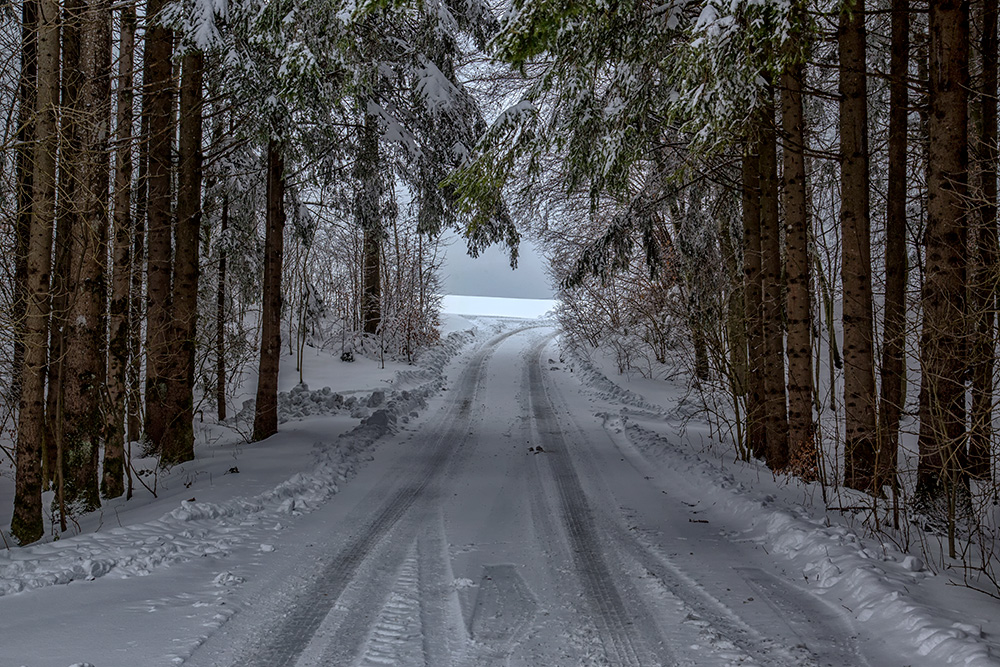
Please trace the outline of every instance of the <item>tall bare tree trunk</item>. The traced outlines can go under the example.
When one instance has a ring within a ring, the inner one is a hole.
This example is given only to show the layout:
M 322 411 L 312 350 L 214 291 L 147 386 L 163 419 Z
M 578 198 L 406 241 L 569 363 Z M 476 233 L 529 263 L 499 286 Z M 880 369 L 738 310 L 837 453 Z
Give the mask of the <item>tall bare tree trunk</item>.
M 363 241 L 364 251 L 363 255 L 364 265 L 363 275 L 364 279 L 362 303 L 363 332 L 370 334 L 377 334 L 381 323 L 381 290 L 377 287 L 381 282 L 381 254 L 382 244 L 377 230 L 367 229 L 363 231 Z
M 57 123 L 60 41 L 59 37 L 60 19 L 59 3 L 54 0 L 38 0 L 36 117 L 35 122 L 35 149 L 33 159 L 33 205 L 28 243 L 27 280 L 24 326 L 24 359 L 18 415 L 15 491 L 11 533 L 19 543 L 24 544 L 38 540 L 43 535 L 41 458 L 42 446 L 46 433 L 45 416 L 45 386 L 48 343 L 49 291 L 56 184 Z
M 80 172 L 74 160 L 78 160 L 82 153 L 79 129 L 82 113 L 80 96 L 84 78 L 81 66 L 81 24 L 85 7 L 84 0 L 67 0 L 63 7 L 60 104 L 60 155 L 57 176 L 57 199 L 54 259 L 54 268 L 51 283 L 51 306 L 47 406 L 46 410 L 48 434 L 45 453 L 46 465 L 56 484 L 57 498 L 62 522 L 64 468 L 61 462 L 64 457 L 62 431 L 63 422 L 62 407 L 64 396 L 63 376 L 65 360 L 65 326 L 75 277 L 71 270 L 72 237 L 76 231 L 81 213 L 77 191 Z
M 77 214 L 69 235 L 70 291 L 64 325 L 63 404 L 62 416 L 64 501 L 70 512 L 89 512 L 100 506 L 98 470 L 100 444 L 105 427 L 101 391 L 105 384 L 105 332 L 103 327 L 106 292 L 106 234 L 109 204 L 108 196 L 109 178 L 107 159 L 110 111 L 111 29 L 110 4 L 105 0 L 93 0 L 82 11 L 80 59 L 82 78 L 76 124 L 82 150 L 66 168 L 77 170 L 74 195 Z
M 187 51 L 182 58 L 183 71 L 180 95 L 178 194 L 172 295 L 170 301 L 170 348 L 166 403 L 172 408 L 160 443 L 161 463 L 168 465 L 194 459 L 193 401 L 199 267 L 199 246 L 201 220 L 202 166 L 202 96 L 203 56 L 200 51 Z
M 881 375 L 880 407 L 878 423 L 879 435 L 876 489 L 888 484 L 895 486 L 899 438 L 899 425 L 904 401 L 903 390 L 905 367 L 904 347 L 906 318 L 905 290 L 907 278 L 906 235 L 908 92 L 909 38 L 909 0 L 893 0 L 891 26 L 892 48 L 890 58 L 890 101 L 885 264 L 886 268 Z
M 133 229 L 131 280 L 128 309 L 129 313 L 128 362 L 126 372 L 126 419 L 127 441 L 134 442 L 140 439 L 144 425 L 142 381 L 142 326 L 145 319 L 144 264 L 148 189 L 147 185 L 148 163 L 148 116 L 145 107 L 140 115 L 140 129 L 138 147 L 138 158 Z M 131 489 L 127 492 L 131 498 Z
M 226 404 L 226 389 L 227 388 L 225 318 L 226 292 L 227 251 L 223 248 L 220 252 L 217 277 L 216 315 L 216 388 L 217 415 L 220 422 L 224 421 L 227 415 Z M 224 236 L 228 228 L 229 208 L 228 195 L 223 194 L 220 231 Z
M 795 473 L 807 479 L 815 479 L 818 470 L 816 446 L 814 442 L 813 401 L 811 278 L 809 248 L 809 219 L 807 208 L 804 119 L 802 93 L 804 68 L 800 62 L 788 66 L 782 78 L 782 121 L 784 138 L 783 157 L 783 174 L 785 238 L 785 270 L 787 282 L 786 307 L 788 327 L 787 347 L 788 365 L 788 434 L 790 459 Z
M 764 368 L 764 340 L 762 316 L 761 247 L 761 201 L 759 168 L 761 143 L 759 138 L 760 128 L 751 126 L 744 153 L 742 168 L 742 211 L 744 231 L 743 238 L 744 306 L 748 352 L 748 366 L 746 396 L 747 449 L 754 457 L 761 458 L 765 455 L 767 442 L 766 438 L 764 390 L 763 376 Z
M 104 497 L 113 498 L 124 494 L 126 394 L 127 379 L 126 375 L 129 362 L 131 328 L 129 302 L 133 268 L 132 250 L 133 222 L 131 205 L 132 185 L 133 77 L 136 18 L 135 5 L 128 1 L 121 9 L 117 94 L 117 143 L 114 191 L 114 236 L 112 290 L 110 305 L 110 327 L 107 423 L 101 492 Z
M 263 285 L 261 346 L 253 437 L 254 441 L 263 440 L 277 432 L 277 383 L 281 352 L 281 310 L 282 298 L 281 287 L 284 226 L 285 222 L 284 203 L 284 164 L 281 145 L 273 138 L 268 144 L 267 155 L 267 207 Z
M 960 462 L 965 436 L 965 383 L 967 335 L 966 319 L 968 126 L 967 121 L 969 70 L 969 25 L 968 4 L 959 0 L 941 0 L 930 3 L 929 28 L 929 104 L 928 217 L 926 231 L 926 270 L 922 296 L 923 320 L 920 351 L 922 371 L 917 499 L 929 506 L 943 500 L 953 500 L 964 482 Z
M 380 216 L 381 180 L 379 169 L 378 127 L 376 117 L 366 113 L 359 143 L 359 150 L 356 162 L 356 176 L 360 185 L 355 206 L 355 214 L 363 234 L 363 257 L 362 316 L 364 333 L 377 334 L 381 320 L 381 256 L 385 230 Z
M 24 357 L 24 323 L 28 286 L 28 246 L 30 233 L 33 187 L 33 153 L 32 144 L 35 134 L 36 93 L 37 79 L 36 34 L 38 26 L 38 8 L 36 0 L 23 0 L 22 5 L 21 53 L 21 68 L 18 93 L 19 101 L 16 159 L 16 178 L 17 214 L 15 226 L 15 272 L 13 290 L 12 318 L 14 329 L 12 372 L 11 401 L 16 401 L 20 394 L 20 380 Z
M 972 380 L 972 398 L 968 472 L 977 479 L 988 479 L 992 476 L 991 444 L 993 437 L 993 415 L 996 330 L 997 289 L 1000 276 L 998 269 L 997 196 L 997 80 L 998 76 L 997 49 L 998 0 L 982 0 L 982 32 L 980 40 L 982 59 L 982 76 L 979 94 L 980 115 L 979 140 L 976 146 L 977 160 L 980 166 L 981 188 L 976 206 L 978 230 L 976 241 L 974 274 L 971 278 L 974 329 L 970 361 Z
M 762 106 L 764 117 L 760 155 L 761 222 L 762 288 L 762 319 L 764 339 L 764 366 L 763 371 L 766 414 L 766 461 L 771 470 L 782 470 L 788 466 L 788 430 L 784 354 L 783 299 L 781 249 L 779 214 L 777 163 L 777 141 L 775 123 L 774 93 L 769 85 Z
M 170 360 L 172 255 L 171 193 L 172 144 L 174 135 L 173 112 L 175 90 L 171 63 L 173 37 L 172 31 L 157 22 L 159 13 L 164 5 L 164 0 L 149 0 L 147 7 L 147 24 L 145 46 L 143 112 L 148 121 L 146 191 L 147 230 L 146 235 L 147 286 L 145 429 L 151 450 L 159 454 L 164 435 L 172 417 L 172 405 L 168 402 L 171 365 Z
M 840 126 L 842 261 L 845 385 L 845 484 L 850 488 L 875 492 L 875 469 L 877 457 L 871 272 L 869 174 L 867 128 L 866 41 L 864 0 L 856 0 L 841 10 L 838 37 L 840 64 Z

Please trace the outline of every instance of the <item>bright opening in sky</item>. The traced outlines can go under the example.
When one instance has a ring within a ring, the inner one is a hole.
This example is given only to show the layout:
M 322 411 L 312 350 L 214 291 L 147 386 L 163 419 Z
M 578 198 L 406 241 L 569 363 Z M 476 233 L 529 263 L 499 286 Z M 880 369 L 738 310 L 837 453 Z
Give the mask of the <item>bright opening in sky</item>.
M 536 318 L 551 310 L 555 306 L 554 295 L 545 267 L 545 261 L 533 244 L 526 240 L 521 242 L 517 270 L 511 270 L 505 249 L 496 246 L 488 248 L 477 258 L 468 257 L 464 239 L 453 235 L 446 250 L 442 274 L 444 298 L 443 311 L 450 314 Z
M 555 295 L 545 268 L 544 259 L 532 243 L 524 239 L 520 246 L 517 270 L 511 270 L 506 249 L 495 246 L 486 249 L 476 259 L 468 256 L 464 239 L 453 235 L 448 239 L 450 243 L 445 250 L 445 256 L 442 274 L 443 280 L 443 293 L 448 294 L 533 299 L 552 299 Z

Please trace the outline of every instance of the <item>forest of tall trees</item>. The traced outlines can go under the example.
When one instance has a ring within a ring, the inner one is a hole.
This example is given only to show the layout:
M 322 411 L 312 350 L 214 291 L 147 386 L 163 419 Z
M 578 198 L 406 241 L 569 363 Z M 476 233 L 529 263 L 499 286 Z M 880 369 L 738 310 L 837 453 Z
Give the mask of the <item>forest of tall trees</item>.
M 995 0 L 844 0 L 840 2 L 627 2 L 566 10 L 548 0 L 516 0 L 494 45 L 495 55 L 524 76 L 524 95 L 490 129 L 471 160 L 449 180 L 473 219 L 496 210 L 487 188 L 503 183 L 511 207 L 547 243 L 560 284 L 560 323 L 577 344 L 610 349 L 622 370 L 661 377 L 686 364 L 703 413 L 743 456 L 762 458 L 775 473 L 790 473 L 838 490 L 835 504 L 857 512 L 872 527 L 917 524 L 943 534 L 952 557 L 959 539 L 984 531 L 996 535 L 990 507 L 994 501 L 998 257 L 997 238 L 997 6 Z
M 316 335 L 318 319 L 334 323 L 345 360 L 357 350 L 406 356 L 435 339 L 438 233 L 460 229 L 473 254 L 496 242 L 515 250 L 522 231 L 541 238 L 560 286 L 560 320 L 570 339 L 612 350 L 623 372 L 685 363 L 706 411 L 742 456 L 762 458 L 772 470 L 853 490 L 899 522 L 901 511 L 947 530 L 951 551 L 979 505 L 994 494 L 998 269 L 997 0 L 897 0 L 577 3 L 525 0 L 491 6 L 472 0 L 360 4 L 303 0 L 174 1 L 22 0 L 4 10 L 0 34 L 7 56 L 0 91 L 5 117 L 0 200 L 5 251 L 3 400 L 17 490 L 11 532 L 22 545 L 42 538 L 46 512 L 61 522 L 133 489 L 128 451 L 133 443 L 168 467 L 195 457 L 194 416 L 212 406 L 224 421 L 231 380 L 249 364 L 258 374 L 252 438 L 260 441 L 277 431 L 277 371 L 282 357 Z M 42 507 L 42 490 L 55 490 L 53 507 Z
M 0 98 L 8 116 L 3 145 L 2 218 L 5 253 L 3 407 L 16 490 L 10 533 L 22 545 L 40 539 L 49 516 L 55 531 L 64 531 L 75 516 L 99 508 L 103 499 L 132 494 L 135 479 L 129 463 L 134 449 L 168 467 L 195 458 L 194 419 L 213 407 L 222 421 L 236 382 L 251 368 L 258 378 L 251 438 L 261 441 L 277 431 L 277 373 L 283 356 L 301 363 L 304 344 L 330 345 L 348 361 L 355 352 L 408 358 L 437 337 L 439 232 L 458 219 L 437 184 L 471 149 L 484 121 L 478 104 L 456 73 L 463 63 L 482 50 L 498 23 L 478 4 L 364 8 L 344 13 L 330 3 L 250 2 L 223 7 L 197 2 L 74 0 L 26 0 L 3 10 L 2 36 L 6 57 Z M 43 506 L 42 493 L 53 491 L 51 506 Z

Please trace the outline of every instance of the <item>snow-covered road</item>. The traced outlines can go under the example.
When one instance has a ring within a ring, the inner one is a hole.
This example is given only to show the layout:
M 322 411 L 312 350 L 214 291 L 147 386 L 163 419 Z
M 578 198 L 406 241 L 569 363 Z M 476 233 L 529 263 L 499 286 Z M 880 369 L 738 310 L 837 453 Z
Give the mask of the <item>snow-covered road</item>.
M 936 594 L 914 558 L 886 549 L 878 557 L 850 532 L 741 485 L 730 473 L 657 435 L 665 420 L 639 397 L 625 393 L 570 358 L 562 359 L 554 328 L 529 323 L 493 323 L 448 364 L 410 393 L 392 393 L 388 402 L 405 416 L 394 431 L 372 442 L 364 428 L 350 433 L 345 417 L 315 416 L 287 427 L 266 447 L 286 447 L 291 461 L 302 442 L 319 441 L 316 467 L 242 501 L 235 485 L 227 492 L 186 483 L 178 494 L 224 494 L 210 503 L 186 502 L 163 518 L 24 550 L 0 562 L 0 583 L 24 592 L 0 596 L 0 666 L 60 667 L 85 662 L 100 667 L 185 664 L 200 667 L 391 665 L 431 666 L 724 665 L 870 667 L 995 664 L 988 605 L 979 600 L 964 610 L 930 607 Z M 369 429 L 397 414 L 368 410 Z M 253 458 L 246 453 L 241 475 L 253 474 Z M 50 582 L 38 573 L 61 572 Z
M 594 415 L 573 376 L 558 362 L 551 329 L 527 328 L 494 337 L 458 370 L 438 412 L 410 434 L 406 446 L 384 450 L 390 457 L 371 478 L 355 481 L 357 493 L 339 495 L 335 504 L 343 506 L 325 524 L 321 553 L 269 581 L 275 597 L 262 597 L 251 613 L 239 614 L 190 658 L 191 665 L 532 665 L 864 665 L 848 617 L 770 573 L 774 565 L 761 549 L 721 537 L 718 522 L 694 522 L 684 499 L 663 492 L 632 449 L 622 450 Z

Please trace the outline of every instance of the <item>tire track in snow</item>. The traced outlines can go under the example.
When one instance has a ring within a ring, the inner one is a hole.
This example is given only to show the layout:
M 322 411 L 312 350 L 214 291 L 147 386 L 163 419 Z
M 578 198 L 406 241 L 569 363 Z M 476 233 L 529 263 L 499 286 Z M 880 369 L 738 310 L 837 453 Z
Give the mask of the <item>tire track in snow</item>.
M 359 667 L 376 667 L 392 665 L 416 665 L 422 660 L 423 652 L 419 614 L 419 600 L 418 559 L 415 548 L 410 547 L 391 592 L 373 626 L 359 663 Z
M 620 550 L 635 562 L 661 586 L 668 595 L 679 600 L 688 612 L 687 620 L 704 624 L 723 641 L 730 642 L 744 654 L 763 667 L 815 667 L 818 663 L 809 655 L 796 655 L 746 622 L 729 607 L 717 599 L 652 546 L 643 544 L 632 534 L 612 520 L 602 522 Z M 841 664 L 856 665 L 855 660 Z
M 354 538 L 327 566 L 307 593 L 299 597 L 294 606 L 270 634 L 263 646 L 236 664 L 248 667 L 283 667 L 293 665 L 308 645 L 324 620 L 354 577 L 362 563 L 404 515 L 433 476 L 433 470 L 425 470 L 422 478 L 400 490 L 377 513 L 376 518 L 359 537 Z M 436 455 L 430 460 L 443 461 L 444 456 Z
M 650 576 L 668 597 L 674 599 L 685 611 L 680 622 L 702 628 L 711 643 L 731 655 L 734 649 L 743 656 L 736 659 L 749 660 L 764 667 L 814 667 L 818 665 L 868 665 L 853 642 L 843 643 L 843 639 L 852 637 L 851 629 L 821 601 L 782 582 L 760 570 L 741 570 L 740 574 L 788 626 L 789 630 L 803 642 L 791 649 L 742 617 L 689 576 L 656 546 L 645 541 L 634 532 L 626 529 L 617 513 L 605 512 L 595 518 L 600 530 L 608 535 L 620 555 L 637 566 L 638 570 Z M 573 452 L 589 473 L 599 477 L 601 472 L 597 463 L 585 448 L 577 447 Z M 627 456 L 630 443 L 620 441 L 623 436 L 608 429 L 607 433 L 611 441 Z M 569 437 L 584 442 L 588 436 L 582 428 L 573 423 Z M 827 625 L 838 628 L 837 632 L 831 631 Z M 822 656 L 822 663 L 817 658 L 816 653 Z M 817 653 L 812 652 L 806 647 L 813 647 Z
M 423 630 L 423 664 L 431 666 L 442 665 L 467 664 L 468 635 L 465 629 L 456 593 L 442 515 L 439 508 L 418 535 L 420 620 Z
M 401 522 L 388 534 L 376 553 L 371 554 L 356 572 L 343 593 L 323 619 L 297 663 L 299 665 L 349 665 L 373 641 L 377 641 L 384 651 L 393 634 L 379 627 L 380 616 L 400 593 L 399 587 L 402 580 L 403 596 L 409 593 L 404 574 L 407 560 L 413 557 L 417 531 L 416 525 L 425 513 L 419 503 L 408 512 L 407 521 Z M 400 652 L 405 654 L 405 647 L 400 647 Z
M 791 665 L 821 665 L 833 667 L 844 665 L 867 667 L 868 661 L 860 652 L 850 624 L 825 601 L 757 568 L 740 567 L 735 570 L 801 641 L 805 649 L 792 650 L 778 645 L 753 623 L 748 622 L 690 577 L 654 544 L 650 544 L 634 533 L 625 530 L 612 519 L 605 518 L 607 529 L 617 535 L 618 545 L 671 594 L 677 597 L 700 619 L 706 622 L 762 665 L 786 666 Z M 629 438 L 627 430 L 614 430 L 605 420 L 605 429 L 610 439 L 625 457 L 643 456 Z M 595 467 L 595 462 L 587 460 L 590 466 Z M 807 649 L 811 654 L 802 655 Z
M 378 502 L 387 492 L 383 489 L 375 489 L 368 495 L 372 503 L 362 502 L 361 507 L 375 506 L 374 518 L 360 528 L 341 551 L 326 565 L 304 593 L 298 596 L 291 607 L 278 623 L 235 664 L 241 667 L 289 667 L 295 664 L 310 644 L 322 624 L 350 584 L 354 581 L 363 562 L 368 559 L 427 489 L 445 470 L 454 451 L 461 450 L 468 437 L 471 423 L 473 399 L 479 388 L 487 362 L 499 345 L 512 336 L 540 325 L 532 325 L 509 331 L 490 340 L 472 359 L 463 371 L 453 393 L 464 399 L 452 405 L 446 414 L 438 436 L 432 440 L 431 452 L 421 465 L 406 479 L 398 483 L 398 488 L 386 501 Z M 363 637 L 353 648 L 354 655 L 359 650 Z
M 860 652 L 850 627 L 844 620 L 843 616 L 831 608 L 829 604 L 807 593 L 801 592 L 790 584 L 762 570 L 754 568 L 739 568 L 739 572 L 764 601 L 791 625 L 793 630 L 806 641 L 806 645 L 813 650 L 823 667 L 837 667 L 841 665 L 852 665 L 856 667 L 869 667 L 869 662 Z M 843 641 L 848 636 L 852 641 Z
M 604 558 L 601 544 L 597 537 L 594 516 L 568 453 L 566 441 L 547 393 L 542 375 L 541 353 L 554 335 L 543 338 L 532 350 L 528 359 L 528 383 L 531 411 L 540 440 L 552 456 L 545 457 L 558 494 L 562 523 L 571 543 L 574 565 L 587 598 L 594 611 L 594 620 L 608 662 L 615 666 L 674 665 L 676 661 L 664 643 L 656 640 L 661 636 L 655 622 L 639 601 L 635 591 L 626 583 L 629 602 L 628 608 Z M 646 641 L 656 641 L 656 656 Z

